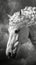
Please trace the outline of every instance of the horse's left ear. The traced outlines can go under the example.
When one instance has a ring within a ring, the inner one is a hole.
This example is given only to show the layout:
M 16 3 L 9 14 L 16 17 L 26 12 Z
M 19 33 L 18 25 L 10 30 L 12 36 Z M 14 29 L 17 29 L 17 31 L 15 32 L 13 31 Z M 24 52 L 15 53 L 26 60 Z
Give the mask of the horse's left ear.
M 11 15 L 8 14 L 8 17 L 11 18 Z

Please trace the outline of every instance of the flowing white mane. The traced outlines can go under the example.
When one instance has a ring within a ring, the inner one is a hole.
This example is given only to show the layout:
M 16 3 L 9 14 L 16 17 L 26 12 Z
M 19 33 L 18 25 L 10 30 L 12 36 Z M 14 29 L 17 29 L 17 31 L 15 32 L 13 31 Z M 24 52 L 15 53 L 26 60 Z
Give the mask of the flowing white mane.
M 23 8 L 25 9 L 21 9 L 21 11 L 17 12 L 15 12 L 12 16 L 8 15 L 9 19 L 9 29 L 8 27 L 9 34 L 9 38 L 7 43 L 6 54 L 7 56 L 9 51 L 10 53 L 13 52 L 11 48 L 12 48 L 12 47 L 15 42 L 15 46 L 18 45 L 19 41 L 17 41 L 18 39 L 18 34 L 15 34 L 15 30 L 16 30 L 23 27 L 24 25 L 28 27 L 29 26 L 34 25 L 32 24 L 36 24 L 36 7 L 30 7 L 32 6 L 28 7 Z M 16 48 L 15 47 L 15 49 L 16 49 Z M 14 51 L 15 51 L 15 50 L 14 49 Z
M 36 18 L 36 10 L 35 12 L 36 8 L 36 7 L 25 7 L 24 9 L 20 9 L 22 10 L 18 12 L 15 12 L 12 16 L 8 15 L 10 19 L 9 20 L 9 25 L 13 25 L 11 26 L 16 25 L 18 25 L 22 23 L 25 23 L 23 24 L 27 23 L 28 24 L 29 23 L 29 25 L 31 21 L 34 20 L 35 16 Z M 27 22 L 24 20 L 28 20 L 28 21 Z M 29 19 L 31 19 L 30 20 L 29 22 Z M 20 13 L 21 11 L 21 15 Z

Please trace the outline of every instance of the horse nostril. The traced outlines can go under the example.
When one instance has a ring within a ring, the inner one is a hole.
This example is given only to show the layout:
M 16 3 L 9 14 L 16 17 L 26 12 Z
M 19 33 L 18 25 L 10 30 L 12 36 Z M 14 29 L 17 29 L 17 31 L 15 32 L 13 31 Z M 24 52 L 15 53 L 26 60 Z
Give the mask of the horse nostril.
M 11 53 L 9 52 L 8 56 L 11 57 Z

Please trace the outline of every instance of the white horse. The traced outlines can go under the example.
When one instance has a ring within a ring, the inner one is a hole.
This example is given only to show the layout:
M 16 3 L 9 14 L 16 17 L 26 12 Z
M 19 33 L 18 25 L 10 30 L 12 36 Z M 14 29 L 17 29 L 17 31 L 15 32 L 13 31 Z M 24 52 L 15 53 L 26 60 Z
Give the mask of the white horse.
M 16 51 L 18 43 L 19 44 L 18 37 L 20 36 L 22 41 L 24 37 L 25 36 L 25 39 L 28 39 L 28 35 L 29 35 L 29 30 L 28 30 L 29 28 L 28 27 L 31 26 L 33 23 L 36 23 L 34 21 L 35 16 L 34 15 L 35 14 L 35 11 L 33 11 L 34 8 L 32 8 L 32 10 L 31 10 L 31 7 L 30 8 L 28 7 L 28 9 L 27 10 L 23 9 L 21 10 L 21 15 L 20 12 L 16 12 L 16 13 L 15 12 L 13 16 L 8 15 L 10 19 L 9 19 L 9 28 L 8 31 L 9 31 L 9 38 L 7 43 L 6 54 L 8 56 L 10 52 L 12 56 L 12 53 L 15 54 L 15 51 Z M 23 31 L 24 29 L 23 28 L 25 27 L 25 29 L 26 31 L 24 31 L 25 33 L 23 34 L 23 32 L 22 32 L 22 34 L 20 33 L 20 35 L 17 33 L 14 32 L 17 31 L 19 29 Z M 27 35 L 25 36 L 25 34 Z M 23 34 L 23 36 L 22 35 Z M 34 14 L 33 13 L 34 13 Z M 23 30 L 22 29 L 23 29 Z M 22 37 L 21 36 L 22 36 Z

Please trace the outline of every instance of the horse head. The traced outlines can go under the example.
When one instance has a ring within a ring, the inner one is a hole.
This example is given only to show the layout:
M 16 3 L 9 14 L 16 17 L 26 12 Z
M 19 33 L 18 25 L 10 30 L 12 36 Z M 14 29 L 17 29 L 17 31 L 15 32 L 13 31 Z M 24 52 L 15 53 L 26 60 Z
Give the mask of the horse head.
M 28 27 L 31 26 L 34 23 L 35 24 L 35 22 L 34 19 L 36 16 L 34 16 L 34 14 L 36 15 L 35 13 L 36 13 L 36 11 L 34 11 L 35 8 L 34 7 L 28 7 L 27 9 L 25 8 L 25 9 L 21 9 L 21 15 L 20 15 L 20 12 L 15 12 L 14 15 L 10 16 L 10 15 L 8 15 L 9 16 L 9 29 L 8 30 L 9 31 L 9 38 L 7 43 L 7 47 L 6 47 L 6 54 L 7 56 L 10 54 L 12 56 L 12 54 L 15 54 L 15 52 L 17 48 L 17 46 L 19 44 L 19 40 L 18 40 L 19 35 L 17 31 L 18 29 L 20 31 L 22 29 L 22 31 L 24 30 L 24 25 L 26 27 L 26 31 L 24 31 L 26 33 L 25 39 L 28 38 L 28 35 L 29 33 L 27 32 L 28 31 Z M 20 37 L 22 38 L 21 40 L 24 38 L 20 33 Z M 14 32 L 16 31 L 17 33 Z M 24 35 L 23 32 L 22 33 Z M 33 14 L 34 13 L 34 14 Z M 22 37 L 21 36 L 22 36 Z

